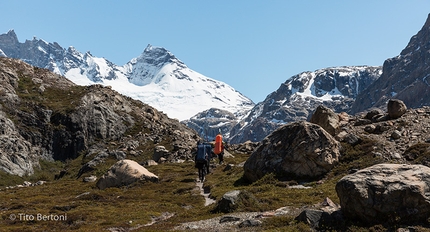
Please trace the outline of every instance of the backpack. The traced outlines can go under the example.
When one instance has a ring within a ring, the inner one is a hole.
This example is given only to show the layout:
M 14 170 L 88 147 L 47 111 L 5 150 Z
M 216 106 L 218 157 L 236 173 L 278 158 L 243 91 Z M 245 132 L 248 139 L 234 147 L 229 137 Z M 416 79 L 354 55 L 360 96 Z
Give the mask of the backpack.
M 197 147 L 197 152 L 196 159 L 195 159 L 197 162 L 202 161 L 206 162 L 210 154 L 211 148 L 211 146 L 206 144 L 199 144 Z
M 215 144 L 214 153 L 217 155 L 221 153 L 223 149 L 222 146 L 222 135 L 220 134 L 218 134 L 215 139 Z

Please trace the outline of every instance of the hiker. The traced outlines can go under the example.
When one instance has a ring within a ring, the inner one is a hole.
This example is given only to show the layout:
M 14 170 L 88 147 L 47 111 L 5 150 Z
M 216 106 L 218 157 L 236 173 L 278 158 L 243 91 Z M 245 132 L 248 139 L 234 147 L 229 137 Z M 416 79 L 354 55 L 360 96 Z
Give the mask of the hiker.
M 205 177 L 206 173 L 209 173 L 209 165 L 211 153 L 212 148 L 210 144 L 207 144 L 200 141 L 198 141 L 197 148 L 197 153 L 195 157 L 195 167 L 198 168 L 199 176 L 200 181 L 203 182 Z
M 216 136 L 215 140 L 214 151 L 213 151 L 215 155 L 217 155 L 219 160 L 219 164 L 221 164 L 223 163 L 224 149 L 224 145 L 222 140 L 222 136 L 220 133 Z

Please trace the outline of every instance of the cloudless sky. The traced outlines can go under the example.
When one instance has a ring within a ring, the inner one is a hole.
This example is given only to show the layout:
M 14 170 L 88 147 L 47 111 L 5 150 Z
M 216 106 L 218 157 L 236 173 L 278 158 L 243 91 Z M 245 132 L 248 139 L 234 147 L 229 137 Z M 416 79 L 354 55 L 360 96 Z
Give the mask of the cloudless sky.
M 13 1 L 1 0 L 0 5 L 0 35 L 14 29 L 20 42 L 36 37 L 49 42 L 56 42 L 65 48 L 73 46 L 82 53 L 89 51 L 96 57 L 103 57 L 118 65 L 122 65 L 141 54 L 148 44 L 166 48 L 193 70 L 211 78 L 225 82 L 255 102 L 260 102 L 290 77 L 304 71 L 311 71 L 327 67 L 361 65 L 381 66 L 386 59 L 397 56 L 410 40 L 423 26 L 430 12 L 430 0 L 362 0 L 358 1 L 322 0 L 220 0 L 213 1 L 195 0 L 63 0 L 21 0 Z

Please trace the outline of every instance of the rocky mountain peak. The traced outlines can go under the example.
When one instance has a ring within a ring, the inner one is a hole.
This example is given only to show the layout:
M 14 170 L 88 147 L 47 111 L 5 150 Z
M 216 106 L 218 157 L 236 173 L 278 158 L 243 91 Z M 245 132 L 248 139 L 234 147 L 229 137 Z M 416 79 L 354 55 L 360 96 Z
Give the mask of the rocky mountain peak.
M 358 96 L 352 107 L 351 112 L 356 113 L 363 111 L 372 107 L 378 107 L 383 108 L 388 100 L 392 98 L 401 99 L 409 108 L 416 108 L 429 105 L 430 93 L 430 64 L 430 42 L 430 14 L 425 24 L 419 32 L 413 36 L 404 50 L 398 56 L 386 60 L 383 65 L 383 72 L 380 78 L 377 80 Z
M 5 34 L 0 35 L 0 39 L 6 42 L 9 41 L 10 44 L 14 44 L 19 43 L 18 38 L 14 30 L 12 29 L 10 30 Z
M 146 63 L 159 67 L 166 64 L 171 63 L 175 63 L 179 65 L 180 67 L 184 68 L 186 67 L 184 63 L 175 57 L 171 52 L 166 49 L 162 47 L 157 47 L 150 44 L 145 48 L 145 49 L 141 56 L 137 58 L 139 60 Z
M 400 55 L 406 55 L 420 49 L 421 47 L 424 48 L 429 46 L 428 44 L 430 40 L 430 13 L 424 25 L 420 31 L 410 39 L 410 41 L 406 47 L 407 48 L 403 49 Z

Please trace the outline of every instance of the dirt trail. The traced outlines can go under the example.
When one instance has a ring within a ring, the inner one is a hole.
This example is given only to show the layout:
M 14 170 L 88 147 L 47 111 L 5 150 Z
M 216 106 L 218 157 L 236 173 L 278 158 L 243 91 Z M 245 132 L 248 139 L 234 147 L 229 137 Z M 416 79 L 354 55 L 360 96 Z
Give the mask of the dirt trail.
M 203 182 L 200 182 L 199 178 L 197 178 L 196 182 L 196 186 L 200 189 L 200 193 L 205 199 L 205 206 L 208 206 L 216 202 L 215 200 L 210 198 L 209 195 L 210 197 L 210 193 L 209 191 L 205 192 L 203 185 Z

